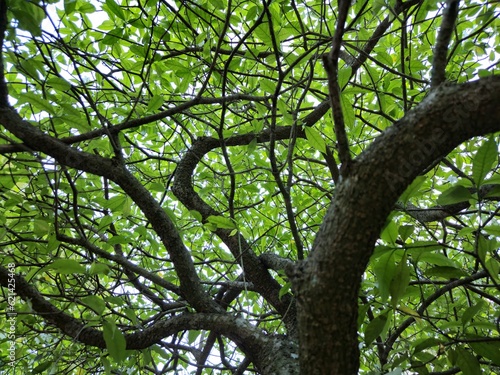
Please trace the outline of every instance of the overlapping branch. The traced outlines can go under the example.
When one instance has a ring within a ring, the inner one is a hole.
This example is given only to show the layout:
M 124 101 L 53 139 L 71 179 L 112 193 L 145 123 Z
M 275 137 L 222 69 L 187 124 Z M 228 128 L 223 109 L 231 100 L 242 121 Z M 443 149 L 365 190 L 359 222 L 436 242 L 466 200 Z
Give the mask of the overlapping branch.
M 124 166 L 113 160 L 79 151 L 45 134 L 37 128 L 20 118 L 18 114 L 11 108 L 0 108 L 0 123 L 13 134 L 23 140 L 25 144 L 33 150 L 40 151 L 55 158 L 61 164 L 97 175 L 105 177 L 119 185 L 132 199 L 143 212 L 150 222 L 170 255 L 181 283 L 181 292 L 189 291 L 186 295 L 190 303 L 199 311 L 215 311 L 219 309 L 203 289 L 194 267 L 192 259 L 189 252 L 184 245 L 175 225 L 151 194 Z
M 146 328 L 140 329 L 135 332 L 124 335 L 127 350 L 136 350 L 145 349 L 159 342 L 167 337 L 186 330 L 212 330 L 228 337 L 240 346 L 259 367 L 269 365 L 265 358 L 258 358 L 263 347 L 276 345 L 276 339 L 265 335 L 260 329 L 252 325 L 245 320 L 226 313 L 201 313 L 193 314 L 185 313 L 161 320 Z M 32 286 L 20 275 L 14 275 L 16 292 L 23 300 L 30 301 L 31 306 L 36 313 L 44 317 L 46 322 L 60 329 L 65 335 L 85 344 L 99 348 L 105 349 L 106 345 L 102 331 L 89 327 L 87 323 L 65 313 L 49 302 Z M 7 288 L 12 274 L 5 268 L 0 265 L 0 285 Z
M 282 286 L 270 275 L 265 266 L 253 251 L 247 240 L 239 233 L 232 235 L 231 230 L 227 229 L 217 228 L 214 233 L 223 241 L 240 264 L 244 271 L 245 279 L 253 283 L 255 287 L 263 296 L 282 316 L 290 333 L 296 332 L 295 316 L 292 297 L 288 294 L 280 299 L 279 292 Z M 221 214 L 204 201 L 194 189 L 192 181 L 193 172 L 197 165 L 208 152 L 220 146 L 220 141 L 214 138 L 204 137 L 197 139 L 179 163 L 176 170 L 172 190 L 174 194 L 186 208 L 199 212 L 204 222 L 211 216 L 220 216 Z M 257 134 L 249 134 L 230 137 L 224 141 L 226 146 L 232 146 L 249 144 L 254 138 L 258 142 L 268 142 L 271 136 L 271 131 L 267 130 Z M 286 139 L 290 138 L 291 127 L 276 127 L 273 132 L 275 139 Z
M 420 316 L 424 316 L 427 308 L 441 296 L 457 287 L 466 286 L 472 282 L 488 276 L 487 272 L 483 270 L 474 274 L 473 275 L 456 280 L 451 281 L 444 286 L 437 290 L 423 301 L 420 306 L 415 312 Z M 409 317 L 394 330 L 384 343 L 384 349 L 382 353 L 381 363 L 385 364 L 395 342 L 402 334 L 402 333 L 416 321 L 416 317 Z

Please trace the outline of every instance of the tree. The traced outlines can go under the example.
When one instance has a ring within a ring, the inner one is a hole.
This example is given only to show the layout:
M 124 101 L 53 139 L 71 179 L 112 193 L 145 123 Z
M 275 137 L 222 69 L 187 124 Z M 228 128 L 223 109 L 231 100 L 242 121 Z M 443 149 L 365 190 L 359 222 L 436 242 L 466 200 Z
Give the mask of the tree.
M 494 133 L 500 131 L 499 10 L 494 1 L 359 1 L 354 2 L 292 1 L 41 0 L 0 0 L 0 43 L 2 47 L 0 90 L 0 123 L 5 129 L 0 142 L 0 223 L 2 311 L 10 312 L 2 323 L 2 372 L 60 374 L 138 373 L 327 374 L 491 374 L 500 372 L 499 211 L 498 137 Z

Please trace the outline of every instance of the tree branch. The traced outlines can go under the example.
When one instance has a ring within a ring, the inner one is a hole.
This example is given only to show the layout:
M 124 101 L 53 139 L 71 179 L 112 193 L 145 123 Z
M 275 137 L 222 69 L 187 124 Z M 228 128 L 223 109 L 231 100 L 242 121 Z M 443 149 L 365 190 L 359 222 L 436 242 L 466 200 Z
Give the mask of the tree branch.
M 296 324 L 294 302 L 290 295 L 286 295 L 279 299 L 279 293 L 281 286 L 269 273 L 263 264 L 253 251 L 246 239 L 239 233 L 231 235 L 232 230 L 217 228 L 214 233 L 226 244 L 233 256 L 242 266 L 246 280 L 252 282 L 265 299 L 283 316 L 287 328 L 292 335 L 296 332 Z M 216 211 L 201 198 L 194 189 L 192 182 L 192 175 L 197 165 L 204 155 L 213 149 L 220 147 L 220 141 L 214 138 L 203 137 L 196 140 L 177 166 L 173 183 L 172 191 L 185 207 L 199 212 L 204 223 L 209 216 L 221 216 L 220 212 Z M 257 137 L 257 142 L 268 142 L 271 136 L 271 131 L 266 131 L 256 135 L 250 134 L 228 138 L 225 142 L 226 146 L 230 146 L 249 143 Z M 274 129 L 274 139 L 289 139 L 291 127 L 278 127 Z
M 422 317 L 428 307 L 441 296 L 451 290 L 460 286 L 466 285 L 476 280 L 487 277 L 488 273 L 483 270 L 472 275 L 461 279 L 452 281 L 447 284 L 435 292 L 424 300 L 416 311 Z M 397 339 L 410 325 L 416 321 L 414 317 L 410 317 L 398 326 L 385 342 L 382 362 L 386 362 L 394 344 Z
M 346 363 L 336 357 L 338 351 L 351 358 L 359 358 L 357 335 L 357 298 L 362 277 L 376 241 L 385 222 L 396 201 L 406 188 L 432 161 L 444 156 L 465 140 L 500 130 L 500 76 L 493 76 L 472 82 L 456 85 L 442 85 L 434 90 L 414 109 L 379 136 L 355 161 L 351 174 L 337 186 L 336 193 L 315 240 L 311 254 L 302 264 L 293 280 L 299 307 L 298 313 L 300 332 L 308 332 L 300 335 L 301 351 L 301 368 L 331 368 L 332 373 L 353 374 L 358 372 L 359 362 L 352 363 L 352 367 L 343 369 L 331 367 L 330 363 Z M 319 335 L 338 338 L 331 346 L 310 339 Z M 318 289 L 318 284 L 326 287 Z
M 40 151 L 56 159 L 60 164 L 96 175 L 105 177 L 119 185 L 132 199 L 138 206 L 152 225 L 170 255 L 180 281 L 180 291 L 188 298 L 188 302 L 198 311 L 217 311 L 221 309 L 203 289 L 196 271 L 190 254 L 184 245 L 175 225 L 160 205 L 151 194 L 125 167 L 116 161 L 76 150 L 60 141 L 45 134 L 37 128 L 25 121 L 11 108 L 0 108 L 0 123 L 8 130 L 20 139 L 33 150 Z
M 392 14 L 386 17 L 379 25 L 374 32 L 372 36 L 365 45 L 363 49 L 363 53 L 353 60 L 353 64 L 351 66 L 351 77 L 356 73 L 359 68 L 363 65 L 379 41 L 395 19 L 401 12 L 423 2 L 423 0 L 411 0 L 404 2 L 398 2 L 393 10 Z M 327 113 L 330 108 L 329 98 L 321 103 L 310 113 L 304 118 L 304 122 L 305 126 L 312 126 L 322 118 Z
M 338 0 L 338 15 L 336 28 L 332 44 L 332 48 L 329 54 L 323 56 L 323 61 L 328 78 L 330 104 L 333 113 L 335 134 L 337 139 L 338 153 L 341 164 L 341 175 L 344 173 L 349 173 L 351 158 L 348 139 L 346 131 L 341 102 L 341 91 L 338 82 L 338 62 L 344 29 L 345 24 L 350 5 L 350 0 Z
M 101 137 L 108 134 L 115 135 L 124 130 L 130 129 L 156 122 L 183 112 L 197 105 L 230 103 L 243 100 L 259 102 L 268 100 L 268 97 L 260 97 L 243 94 L 236 94 L 218 98 L 205 97 L 196 98 L 180 104 L 176 106 L 151 115 L 123 122 L 123 123 L 105 128 L 101 128 L 90 131 L 86 133 L 67 137 L 58 140 L 65 144 L 69 145 Z M 9 153 L 26 151 L 26 145 L 19 144 L 17 145 L 0 145 L 0 154 L 5 154 Z
M 280 358 L 280 365 L 289 370 L 296 367 L 292 355 L 297 349 L 293 344 L 288 346 L 288 350 L 276 349 L 280 344 L 280 337 L 266 336 L 262 330 L 252 325 L 244 319 L 224 313 L 201 313 L 191 314 L 185 313 L 159 321 L 148 327 L 129 334 L 125 334 L 126 350 L 141 350 L 160 342 L 167 337 L 186 330 L 212 330 L 229 338 L 241 347 L 244 351 L 258 367 L 267 368 L 278 368 L 271 359 L 265 357 L 264 347 L 277 347 L 270 351 Z M 90 327 L 85 323 L 63 312 L 49 302 L 32 286 L 20 275 L 15 275 L 16 293 L 25 301 L 29 301 L 34 311 L 48 323 L 58 328 L 64 334 L 87 345 L 105 349 L 106 345 L 102 331 Z M 0 285 L 7 288 L 12 274 L 5 268 L 0 265 Z M 274 370 L 276 374 L 290 374 L 287 372 Z
M 446 80 L 445 74 L 447 61 L 448 46 L 453 32 L 459 9 L 459 0 L 447 0 L 446 8 L 443 14 L 441 25 L 434 50 L 433 61 L 431 75 L 431 87 L 435 88 Z

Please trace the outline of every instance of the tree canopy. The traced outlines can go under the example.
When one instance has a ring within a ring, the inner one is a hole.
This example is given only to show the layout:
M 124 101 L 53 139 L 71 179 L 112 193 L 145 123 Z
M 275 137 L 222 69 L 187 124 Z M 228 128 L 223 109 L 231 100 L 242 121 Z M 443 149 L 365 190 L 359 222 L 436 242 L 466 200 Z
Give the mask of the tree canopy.
M 0 0 L 0 123 L 4 131 L 0 134 L 0 310 L 8 317 L 0 322 L 0 372 L 18 374 L 373 374 L 500 374 L 500 207 L 499 141 L 500 121 L 500 10 L 496 1 L 374 0 L 338 1 L 304 0 Z

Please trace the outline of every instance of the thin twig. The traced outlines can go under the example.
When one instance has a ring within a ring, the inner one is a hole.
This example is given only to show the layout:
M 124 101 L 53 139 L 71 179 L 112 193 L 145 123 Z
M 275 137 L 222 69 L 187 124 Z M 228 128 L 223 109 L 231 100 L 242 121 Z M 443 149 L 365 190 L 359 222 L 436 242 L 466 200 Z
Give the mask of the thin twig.
M 341 173 L 348 173 L 352 159 L 350 154 L 348 138 L 347 137 L 341 104 L 341 94 L 338 82 L 338 62 L 345 23 L 350 5 L 350 0 L 339 0 L 339 11 L 336 28 L 332 44 L 332 48 L 329 54 L 324 56 L 323 59 L 328 78 L 330 105 L 333 111 L 334 127 L 337 140 L 338 153 L 341 164 Z

